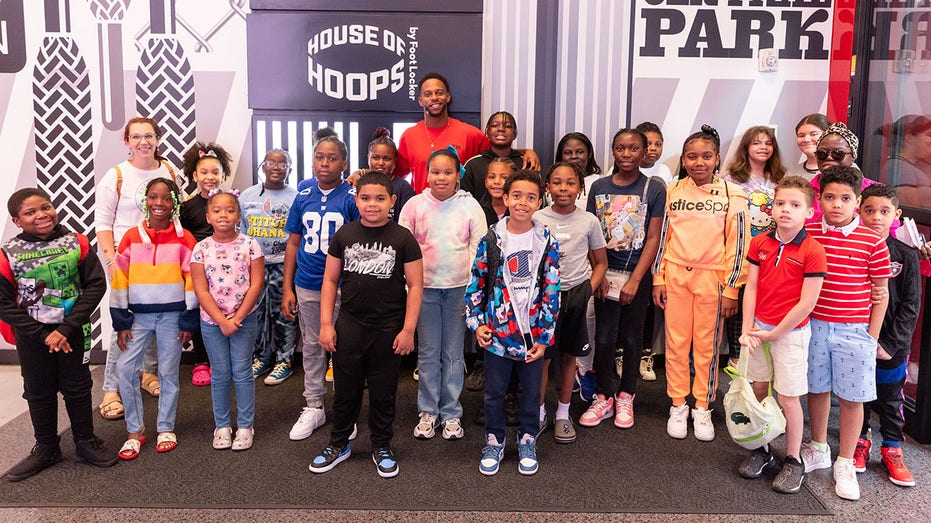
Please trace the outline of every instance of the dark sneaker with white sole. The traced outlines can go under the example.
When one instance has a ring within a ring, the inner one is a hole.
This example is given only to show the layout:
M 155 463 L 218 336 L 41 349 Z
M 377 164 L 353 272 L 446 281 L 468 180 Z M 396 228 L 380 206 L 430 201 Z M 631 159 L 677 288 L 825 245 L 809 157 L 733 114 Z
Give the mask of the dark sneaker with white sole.
M 750 479 L 755 479 L 761 477 L 767 468 L 774 466 L 775 462 L 772 454 L 762 447 L 753 450 L 749 456 L 745 458 L 738 468 L 738 472 L 743 478 Z
M 399 471 L 399 467 L 392 450 L 388 447 L 384 447 L 373 451 L 372 456 L 373 462 L 376 464 L 376 468 L 379 476 L 385 478 L 390 478 L 398 475 Z
M 780 493 L 789 494 L 798 493 L 803 485 L 806 475 L 804 466 L 800 460 L 787 456 L 783 463 L 783 467 L 774 480 L 772 486 L 773 490 Z
M 345 447 L 339 448 L 332 445 L 327 445 L 320 454 L 315 457 L 309 466 L 310 471 L 316 473 L 323 473 L 330 470 L 349 457 L 351 453 L 351 449 L 349 443 Z

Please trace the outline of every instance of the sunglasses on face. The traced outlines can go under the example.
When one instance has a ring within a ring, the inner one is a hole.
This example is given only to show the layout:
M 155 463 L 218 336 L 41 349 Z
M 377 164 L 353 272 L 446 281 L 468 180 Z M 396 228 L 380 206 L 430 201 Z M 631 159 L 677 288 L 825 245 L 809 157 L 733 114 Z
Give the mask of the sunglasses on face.
M 823 161 L 827 160 L 829 157 L 835 161 L 839 162 L 843 160 L 847 155 L 852 155 L 852 151 L 846 151 L 842 149 L 817 149 L 814 154 L 818 160 Z

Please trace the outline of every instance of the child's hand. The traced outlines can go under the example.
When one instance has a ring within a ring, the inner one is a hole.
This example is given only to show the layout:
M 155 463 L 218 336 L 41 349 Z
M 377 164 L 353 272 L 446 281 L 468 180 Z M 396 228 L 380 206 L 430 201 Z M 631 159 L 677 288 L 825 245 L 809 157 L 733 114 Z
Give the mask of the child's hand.
M 593 294 L 595 298 L 603 301 L 607 295 L 610 285 L 607 278 L 603 278 L 599 284 L 598 288 L 593 289 Z
M 117 345 L 121 351 L 125 351 L 128 347 L 128 342 L 133 341 L 132 331 L 128 329 L 119 331 L 117 335 Z
M 750 353 L 752 353 L 754 349 L 760 346 L 761 342 L 759 338 L 755 336 L 755 331 L 754 334 L 742 334 L 739 338 L 739 342 L 742 348 L 747 348 Z
M 297 312 L 296 299 L 295 293 L 289 289 L 285 289 L 283 292 L 281 304 L 281 313 L 286 318 L 293 321 Z
M 876 359 L 881 360 L 892 360 L 892 355 L 887 352 L 881 345 L 882 344 L 877 343 Z
M 241 326 L 241 322 L 237 321 L 233 316 L 219 323 L 218 327 L 219 326 L 223 335 L 229 337 L 235 334 Z
M 493 336 L 494 335 L 492 329 L 486 325 L 481 325 L 475 332 L 476 339 L 479 346 L 483 348 L 487 348 L 492 342 Z
M 177 338 L 181 341 L 182 346 L 190 341 L 192 337 L 192 333 L 188 331 L 180 330 Z
M 927 260 L 927 259 L 931 258 L 931 242 L 927 242 L 922 245 L 918 250 L 919 258 L 923 260 Z
M 394 353 L 398 355 L 406 355 L 411 353 L 414 347 L 413 340 L 413 332 L 402 330 L 396 337 L 393 344 Z
M 667 295 L 665 285 L 655 285 L 652 292 L 654 304 L 661 309 L 665 309 Z
M 875 305 L 879 304 L 882 300 L 888 294 L 888 290 L 887 286 L 881 286 L 871 285 L 871 294 L 870 292 L 871 304 Z
M 66 353 L 70 352 L 71 350 L 66 337 L 56 330 L 50 333 L 46 338 L 44 342 L 49 348 L 49 352 L 56 352 L 60 350 Z
M 633 300 L 638 290 L 640 282 L 636 282 L 632 279 L 628 279 L 622 287 L 620 291 L 619 298 L 619 303 L 626 305 L 630 304 Z
M 331 353 L 336 352 L 336 333 L 335 328 L 331 325 L 321 325 L 318 337 L 318 342 L 323 350 Z
M 534 343 L 531 348 L 527 352 L 525 359 L 525 363 L 530 363 L 534 361 L 539 359 L 545 355 L 546 346 L 539 343 Z
M 722 297 L 721 304 L 721 318 L 727 318 L 733 316 L 737 312 L 738 302 L 736 299 L 726 298 L 728 297 Z

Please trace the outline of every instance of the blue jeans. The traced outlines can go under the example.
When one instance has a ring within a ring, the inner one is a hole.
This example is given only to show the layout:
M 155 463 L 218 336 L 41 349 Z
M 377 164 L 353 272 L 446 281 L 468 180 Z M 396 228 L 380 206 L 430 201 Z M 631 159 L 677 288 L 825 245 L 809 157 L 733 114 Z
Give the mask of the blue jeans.
M 252 356 L 258 327 L 257 322 L 258 312 L 254 311 L 242 320 L 242 326 L 230 337 L 225 336 L 218 325 L 208 323 L 201 319 L 201 330 L 211 365 L 212 372 L 211 381 L 211 394 L 216 428 L 230 427 L 231 396 L 230 383 L 234 384 L 237 407 L 237 428 L 252 428 L 254 419 L 255 391 L 255 380 L 252 374 Z
M 486 423 L 485 434 L 494 434 L 499 443 L 504 443 L 506 435 L 506 426 L 504 410 L 504 398 L 511 380 L 512 370 L 516 371 L 521 387 L 520 401 L 518 414 L 520 425 L 518 439 L 525 434 L 530 434 L 535 437 L 539 431 L 540 395 L 542 380 L 543 359 L 541 358 L 531 363 L 505 358 L 486 351 L 484 360 L 485 378 L 484 402 Z
M 122 352 L 118 347 L 117 342 L 117 331 L 113 330 L 111 336 L 110 345 L 107 354 L 104 370 L 104 375 L 103 390 L 106 392 L 119 392 L 119 378 L 117 374 L 117 364 Z M 142 365 L 143 373 L 157 373 L 157 365 L 156 348 L 154 343 L 145 349 Z
M 419 382 L 418 387 L 418 411 L 438 415 L 442 421 L 462 417 L 462 407 L 459 400 L 463 385 L 465 369 L 463 358 L 463 341 L 465 333 L 464 303 L 465 287 L 447 289 L 425 288 L 417 327 L 419 340 L 418 353 Z
M 255 345 L 254 357 L 264 363 L 269 364 L 284 362 L 291 363 L 297 343 L 297 323 L 284 317 L 281 313 L 281 306 L 283 287 L 283 264 L 265 264 L 265 285 L 257 306 L 257 314 L 258 328 Z
M 143 427 L 143 409 L 140 385 L 140 372 L 145 349 L 149 346 L 153 336 L 155 337 L 159 365 L 157 372 L 161 388 L 158 400 L 157 432 L 172 432 L 174 428 L 179 391 L 178 373 L 182 347 L 179 338 L 179 324 L 180 312 L 164 312 L 162 313 L 135 313 L 131 332 L 133 340 L 128 342 L 126 350 L 118 357 L 116 370 L 119 380 L 119 388 L 124 406 L 127 431 L 131 433 L 141 431 Z

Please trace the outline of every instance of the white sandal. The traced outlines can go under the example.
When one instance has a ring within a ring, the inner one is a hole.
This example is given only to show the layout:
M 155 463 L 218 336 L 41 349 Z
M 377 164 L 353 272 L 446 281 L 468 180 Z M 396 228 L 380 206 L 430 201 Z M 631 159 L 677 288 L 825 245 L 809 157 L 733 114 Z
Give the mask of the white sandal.
M 253 428 L 239 428 L 236 432 L 236 436 L 232 444 L 232 450 L 237 451 L 250 449 L 253 444 L 254 430 Z
M 213 435 L 213 448 L 218 450 L 229 449 L 232 445 L 232 431 L 230 427 L 225 427 L 223 428 L 216 428 Z

